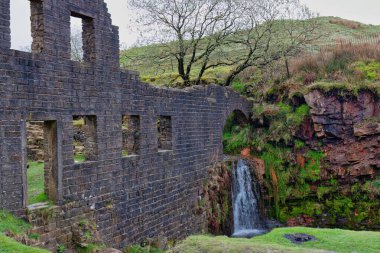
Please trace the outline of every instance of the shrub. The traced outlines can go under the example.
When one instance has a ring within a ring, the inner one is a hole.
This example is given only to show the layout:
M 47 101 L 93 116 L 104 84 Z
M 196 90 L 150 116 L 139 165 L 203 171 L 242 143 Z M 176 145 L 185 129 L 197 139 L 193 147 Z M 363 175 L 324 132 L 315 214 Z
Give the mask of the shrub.
M 329 23 L 339 25 L 341 25 L 351 29 L 357 29 L 362 27 L 361 23 L 353 21 L 338 18 L 334 18 L 330 20 L 329 19 Z
M 246 89 L 245 83 L 244 85 L 242 82 L 235 82 L 231 85 L 232 89 L 233 89 L 239 93 L 242 94 L 244 94 Z
M 373 81 L 377 79 L 377 75 L 373 75 L 379 67 L 376 63 L 380 61 L 380 46 L 375 44 L 359 44 L 355 45 L 346 43 L 340 45 L 328 47 L 321 49 L 319 53 L 315 54 L 311 53 L 298 56 L 290 61 L 290 67 L 291 71 L 295 77 L 300 79 L 303 84 L 308 85 L 316 81 L 324 79 L 356 82 L 357 78 L 354 76 L 364 72 L 364 79 Z M 359 64 L 354 64 L 355 62 L 359 62 Z M 361 75 L 359 76 L 363 79 Z
M 378 80 L 380 76 L 380 62 L 376 61 L 361 61 L 354 63 L 354 70 L 355 70 L 361 74 L 361 79 L 367 80 L 374 81 Z

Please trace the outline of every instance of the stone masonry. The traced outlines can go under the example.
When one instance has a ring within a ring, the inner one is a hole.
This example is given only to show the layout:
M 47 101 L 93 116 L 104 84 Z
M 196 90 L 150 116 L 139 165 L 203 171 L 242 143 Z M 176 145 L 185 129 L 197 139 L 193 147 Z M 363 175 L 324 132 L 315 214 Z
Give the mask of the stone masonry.
M 112 25 L 106 4 L 101 0 L 31 0 L 31 25 L 33 40 L 32 53 L 10 50 L 10 0 L 0 0 L 0 209 L 7 209 L 21 216 L 25 215 L 27 208 L 26 121 L 43 121 L 47 130 L 49 149 L 45 161 L 50 167 L 45 170 L 46 191 L 56 205 L 53 223 L 46 227 L 41 226 L 41 233 L 50 233 L 48 237 L 40 238 L 53 243 L 63 243 L 70 240 L 75 223 L 84 218 L 93 219 L 102 240 L 111 246 L 121 248 L 128 244 L 139 242 L 145 238 L 164 235 L 170 238 L 181 238 L 200 229 L 201 225 L 194 221 L 192 204 L 197 201 L 203 181 L 207 176 L 207 169 L 222 157 L 222 131 L 226 116 L 234 110 L 239 110 L 247 114 L 251 106 L 249 102 L 232 91 L 218 86 L 194 87 L 183 90 L 159 88 L 140 82 L 138 73 L 120 70 L 118 28 Z M 73 116 L 87 116 L 95 122 L 91 128 L 95 133 L 92 144 L 96 149 L 95 158 L 83 163 L 74 163 L 73 156 Z M 139 116 L 139 150 L 136 154 L 123 157 L 122 120 L 124 115 Z M 70 16 L 83 18 L 84 63 L 70 61 Z M 166 131 L 166 144 L 159 149 L 157 120 L 170 118 L 170 131 Z

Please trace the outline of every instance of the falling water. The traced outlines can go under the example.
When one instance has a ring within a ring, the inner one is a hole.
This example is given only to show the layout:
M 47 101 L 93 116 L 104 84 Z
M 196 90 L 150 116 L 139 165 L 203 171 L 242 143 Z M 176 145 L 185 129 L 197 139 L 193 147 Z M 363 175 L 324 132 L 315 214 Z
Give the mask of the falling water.
M 233 191 L 232 195 L 233 203 L 233 210 L 234 226 L 233 237 L 252 237 L 255 235 L 261 234 L 266 232 L 262 221 L 260 215 L 259 205 L 260 195 L 257 189 L 258 187 L 256 180 L 252 180 L 250 169 L 248 163 L 244 159 L 239 159 L 238 162 L 237 167 L 233 169 Z

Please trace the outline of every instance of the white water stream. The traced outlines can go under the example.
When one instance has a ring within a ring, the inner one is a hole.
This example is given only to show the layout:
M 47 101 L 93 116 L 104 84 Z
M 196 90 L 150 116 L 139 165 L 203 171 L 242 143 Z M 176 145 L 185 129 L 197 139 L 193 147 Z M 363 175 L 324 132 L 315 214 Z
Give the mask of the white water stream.
M 244 159 L 239 159 L 235 170 L 233 165 L 233 186 L 232 192 L 233 208 L 234 228 L 232 237 L 253 237 L 253 236 L 265 233 L 266 231 L 260 216 L 259 203 L 260 194 L 257 191 L 257 186 L 258 182 L 252 180 L 249 164 Z

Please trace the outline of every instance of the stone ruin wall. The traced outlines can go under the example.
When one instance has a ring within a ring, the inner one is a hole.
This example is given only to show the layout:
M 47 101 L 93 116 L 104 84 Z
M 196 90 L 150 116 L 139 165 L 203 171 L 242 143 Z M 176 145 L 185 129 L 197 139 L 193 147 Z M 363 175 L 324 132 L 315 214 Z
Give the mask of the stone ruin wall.
M 53 170 L 49 174 L 49 194 L 57 206 L 54 210 L 54 215 L 48 223 L 29 211 L 29 217 L 35 226 L 35 230 L 43 235 L 41 241 L 49 241 L 52 249 L 59 243 L 66 243 L 72 239 L 73 226 L 82 219 L 89 219 L 95 222 L 101 239 L 111 246 L 121 248 L 128 244 L 140 242 L 144 238 L 162 235 L 172 238 L 180 238 L 201 229 L 203 223 L 194 220 L 192 205 L 197 201 L 203 181 L 207 176 L 207 168 L 219 160 L 222 153 L 222 129 L 227 115 L 236 109 L 248 114 L 251 104 L 231 90 L 217 86 L 195 87 L 182 90 L 157 88 L 140 82 L 138 74 L 131 71 L 121 71 L 119 67 L 119 49 L 118 28 L 112 25 L 106 4 L 101 0 L 73 0 L 67 1 L 45 0 L 30 0 L 32 11 L 32 53 L 10 50 L 10 21 L 9 0 L 1 0 L 0 5 L 0 205 L 0 209 L 7 209 L 21 216 L 25 215 L 27 208 L 26 148 L 27 142 L 26 121 L 45 121 L 51 136 L 49 155 Z M 73 158 L 73 119 L 75 115 L 91 117 L 95 121 L 93 126 L 95 157 L 91 161 L 75 164 Z M 138 155 L 122 156 L 122 115 L 134 115 L 140 117 Z M 84 63 L 70 61 L 70 16 L 83 18 Z M 157 120 L 157 118 L 170 119 L 171 128 L 166 121 L 161 128 L 170 129 L 170 136 L 158 137 Z M 158 139 L 165 139 L 160 149 Z

